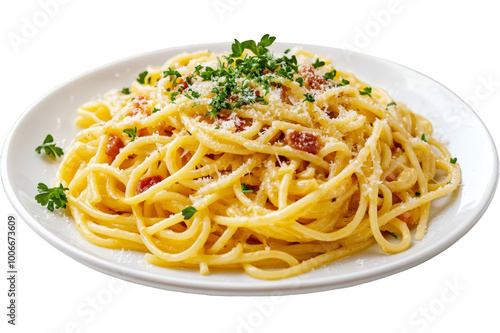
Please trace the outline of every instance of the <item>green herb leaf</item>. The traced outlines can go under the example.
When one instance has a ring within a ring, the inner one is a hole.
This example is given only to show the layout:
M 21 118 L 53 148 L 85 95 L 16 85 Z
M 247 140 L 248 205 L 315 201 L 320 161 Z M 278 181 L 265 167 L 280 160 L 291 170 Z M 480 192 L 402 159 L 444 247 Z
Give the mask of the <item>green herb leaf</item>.
M 335 77 L 337 73 L 336 70 L 333 70 L 333 71 L 325 73 L 326 74 L 322 77 L 326 80 L 330 79 L 334 79 L 334 77 Z
M 164 78 L 171 75 L 175 77 L 176 78 L 181 77 L 181 74 L 176 70 L 174 70 L 169 67 L 168 70 L 163 72 L 163 74 Z
M 325 65 L 325 62 L 324 61 L 320 61 L 318 57 L 313 64 L 312 64 L 315 69 L 321 67 Z
M 64 188 L 61 183 L 59 187 L 50 188 L 46 185 L 40 182 L 37 187 L 39 194 L 35 196 L 36 201 L 43 206 L 47 206 L 50 211 L 54 211 L 54 209 L 65 208 L 68 201 L 65 193 L 63 192 L 69 190 L 68 188 Z
M 220 126 L 218 125 L 214 128 L 216 129 L 220 129 Z
M 192 218 L 192 217 L 197 211 L 197 209 L 191 206 L 188 206 L 182 210 L 182 214 L 184 218 L 184 220 L 188 220 Z
M 372 88 L 370 87 L 366 87 L 359 91 L 360 93 L 360 95 L 369 95 L 367 96 L 372 97 L 371 92 L 372 92 Z
M 173 101 L 174 101 L 176 97 L 179 93 L 180 92 L 175 91 L 177 92 L 171 92 L 170 100 Z
M 342 76 L 340 77 L 341 83 L 340 85 L 342 86 L 349 85 L 350 83 L 349 81 Z
M 387 107 L 394 106 L 396 106 L 396 103 L 394 102 L 392 102 L 388 104 L 387 103 Z
M 56 146 L 56 144 L 52 144 L 53 140 L 53 138 L 49 133 L 44 140 L 42 145 L 38 146 L 35 150 L 38 154 L 41 154 L 42 148 L 46 154 L 54 159 L 63 155 L 64 155 L 63 149 L 59 147 Z
M 396 239 L 400 239 L 399 238 L 395 233 L 389 231 L 385 231 L 387 232 L 393 237 Z
M 152 111 L 152 113 L 155 113 L 161 110 L 162 109 L 154 108 Z
M 127 134 L 131 139 L 132 137 L 131 142 L 133 142 L 134 141 L 137 135 L 137 127 L 132 128 L 128 128 L 123 130 L 123 133 Z
M 304 81 L 302 77 L 298 77 L 296 80 L 296 82 L 298 82 L 301 88 L 302 86 L 303 88 L 304 82 Z
M 123 88 L 121 91 L 122 94 L 130 94 L 130 90 L 127 86 L 127 88 Z
M 425 134 L 426 133 L 422 134 L 421 139 L 423 141 L 427 142 L 425 135 Z
M 453 158 L 451 158 L 450 161 L 451 164 L 456 164 L 457 160 L 457 157 Z
M 145 71 L 139 74 L 137 79 L 136 79 L 139 83 L 144 84 L 145 84 L 145 79 L 148 74 L 148 71 Z
M 233 53 L 229 57 L 235 58 L 239 58 L 243 53 L 246 48 L 251 51 L 257 56 L 261 56 L 265 54 L 269 51 L 267 48 L 268 46 L 272 45 L 276 38 L 266 34 L 261 39 L 257 44 L 254 40 L 248 40 L 241 43 L 235 39 L 231 47 Z
M 241 183 L 241 191 L 244 193 L 253 193 L 253 190 L 249 189 L 247 185 L 243 183 L 242 185 Z
M 315 99 L 313 94 L 306 94 L 302 95 L 306 98 L 302 101 L 315 102 Z

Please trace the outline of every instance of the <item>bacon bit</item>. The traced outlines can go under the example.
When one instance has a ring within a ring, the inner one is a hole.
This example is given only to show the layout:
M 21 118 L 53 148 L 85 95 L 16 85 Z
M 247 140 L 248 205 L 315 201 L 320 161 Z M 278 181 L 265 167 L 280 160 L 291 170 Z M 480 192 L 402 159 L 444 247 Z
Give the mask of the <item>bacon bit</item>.
M 178 83 L 178 84 L 183 86 L 184 89 L 187 89 L 188 88 L 188 84 L 186 80 L 184 79 L 180 79 Z
M 227 100 L 233 103 L 236 103 L 239 99 L 240 98 L 236 95 L 231 95 L 227 97 Z
M 299 69 L 299 71 L 300 75 L 304 77 L 306 81 L 312 89 L 320 89 L 327 84 L 326 80 L 320 75 L 317 72 L 312 65 L 308 64 L 306 65 L 302 65 Z
M 392 173 L 390 174 L 386 177 L 386 181 L 391 182 L 392 182 L 397 180 L 397 177 Z
M 234 124 L 235 130 L 236 132 L 240 132 L 242 131 L 251 124 L 253 120 L 245 118 L 241 118 L 233 113 L 231 116 L 219 116 L 218 121 L 218 123 L 227 122 L 231 122 Z
M 286 143 L 290 146 L 295 149 L 301 150 L 315 155 L 319 150 L 319 143 L 318 139 L 314 134 L 307 132 L 300 131 L 288 130 L 285 136 Z
M 133 107 L 134 105 L 134 108 L 132 112 L 132 116 L 134 116 L 143 112 L 146 105 L 147 107 L 148 102 L 144 96 L 140 95 L 138 95 L 134 100 Z
M 140 180 L 137 185 L 136 188 L 136 194 L 139 194 L 147 190 L 156 184 L 162 181 L 164 179 L 160 176 L 158 175 L 156 176 L 148 177 Z
M 115 135 L 111 135 L 107 144 L 105 152 L 106 154 L 114 159 L 119 153 L 120 149 L 124 147 L 124 145 L 122 141 L 119 137 Z
M 168 126 L 160 130 L 160 135 L 168 136 L 169 137 L 173 135 L 173 133 L 174 127 L 170 126 Z
M 398 218 L 409 226 L 411 226 L 413 223 L 413 221 L 411 213 L 407 211 L 402 214 L 398 215 L 397 218 Z
M 143 128 L 139 130 L 138 129 L 137 135 L 138 137 L 142 137 L 151 135 L 151 134 L 148 128 Z

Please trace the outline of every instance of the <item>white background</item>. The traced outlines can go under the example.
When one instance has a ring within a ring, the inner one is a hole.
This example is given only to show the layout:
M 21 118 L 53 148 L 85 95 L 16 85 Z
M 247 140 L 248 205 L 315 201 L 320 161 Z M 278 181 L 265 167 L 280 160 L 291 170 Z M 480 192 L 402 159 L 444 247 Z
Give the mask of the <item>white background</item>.
M 468 102 L 488 127 L 496 142 L 500 142 L 498 107 L 500 100 L 500 50 L 499 45 L 500 19 L 492 1 L 379 0 L 375 1 L 248 1 L 240 0 L 172 1 L 158 0 L 128 1 L 66 0 L 2 1 L 0 7 L 0 41 L 1 45 L 0 78 L 1 103 L 0 139 L 2 143 L 14 122 L 28 106 L 54 87 L 81 73 L 112 61 L 147 51 L 190 44 L 260 38 L 265 32 L 277 36 L 279 41 L 351 48 L 405 65 L 438 80 Z M 19 239 L 18 326 L 6 325 L 7 286 L 5 277 L 0 284 L 0 330 L 10 332 L 231 332 L 434 332 L 499 332 L 500 271 L 498 267 L 498 245 L 500 202 L 498 196 L 483 217 L 469 233 L 445 252 L 410 270 L 370 283 L 340 290 L 278 298 L 260 297 L 216 297 L 165 291 L 121 281 L 85 267 L 50 246 L 23 223 L 19 222 Z M 13 211 L 4 193 L 0 190 L 0 265 L 6 273 L 6 215 Z M 31 22 L 39 25 L 35 30 L 26 28 Z M 53 3 L 44 10 L 52 15 L 44 14 L 43 3 Z

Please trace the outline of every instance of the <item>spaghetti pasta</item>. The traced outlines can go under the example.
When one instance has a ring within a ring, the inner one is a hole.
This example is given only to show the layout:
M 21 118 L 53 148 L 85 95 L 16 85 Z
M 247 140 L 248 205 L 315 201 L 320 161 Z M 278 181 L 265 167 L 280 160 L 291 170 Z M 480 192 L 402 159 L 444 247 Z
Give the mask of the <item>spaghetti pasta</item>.
M 412 238 L 420 241 L 426 233 L 431 201 L 452 192 L 460 184 L 460 169 L 444 146 L 432 136 L 432 126 L 427 119 L 410 111 L 403 103 L 393 101 L 383 89 L 368 86 L 351 74 L 334 69 L 331 61 L 298 48 L 277 55 L 266 50 L 274 39 L 266 35 L 259 43 L 235 42 L 231 54 L 217 55 L 207 51 L 178 55 L 159 67 L 149 66 L 127 89 L 110 91 L 104 99 L 89 102 L 79 107 L 77 124 L 83 128 L 71 144 L 59 168 L 57 182 L 68 188 L 68 206 L 78 229 L 88 241 L 103 247 L 143 251 L 147 261 L 156 265 L 175 268 L 198 268 L 204 275 L 213 270 L 243 270 L 251 276 L 262 279 L 280 279 L 300 274 L 378 244 L 383 251 L 395 254 L 411 247 Z

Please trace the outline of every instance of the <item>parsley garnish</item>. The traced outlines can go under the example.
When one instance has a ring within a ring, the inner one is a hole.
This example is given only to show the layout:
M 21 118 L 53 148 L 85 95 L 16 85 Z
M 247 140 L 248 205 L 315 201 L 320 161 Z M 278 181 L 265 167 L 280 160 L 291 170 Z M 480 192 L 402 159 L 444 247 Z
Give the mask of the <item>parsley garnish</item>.
M 315 69 L 321 67 L 325 65 L 325 62 L 324 61 L 320 61 L 318 57 L 315 62 L 312 64 Z
M 334 79 L 334 77 L 335 77 L 337 73 L 336 70 L 333 70 L 333 71 L 325 73 L 326 74 L 322 77 L 326 80 L 330 79 Z
M 425 134 L 426 133 L 422 134 L 421 139 L 423 141 L 427 142 L 425 135 Z
M 342 86 L 349 85 L 350 83 L 349 81 L 342 76 L 340 78 L 341 83 L 338 85 L 336 86 Z
M 389 231 L 385 231 L 387 232 L 393 237 L 396 239 L 400 238 L 394 233 Z
M 136 79 L 139 83 L 144 84 L 145 84 L 145 79 L 148 74 L 148 71 L 145 71 L 139 74 L 137 79 Z
M 58 209 L 61 208 L 65 208 L 68 201 L 65 193 L 63 192 L 69 190 L 69 188 L 64 188 L 62 184 L 59 185 L 59 187 L 49 188 L 43 183 L 38 183 L 37 189 L 40 194 L 35 196 L 36 201 L 43 206 L 47 206 L 50 211 L 54 211 L 54 208 Z
M 191 206 L 188 206 L 182 210 L 182 214 L 184 218 L 184 220 L 188 220 L 192 218 L 192 217 L 197 211 L 197 209 Z
M 369 95 L 367 96 L 372 97 L 371 92 L 372 92 L 372 88 L 370 87 L 366 87 L 359 91 L 360 93 L 360 95 Z
M 216 129 L 220 129 L 220 126 L 218 125 L 214 128 Z
M 163 72 L 163 74 L 164 78 L 171 75 L 175 76 L 176 78 L 181 77 L 181 74 L 176 70 L 174 70 L 169 67 L 168 70 Z
M 315 102 L 315 99 L 313 94 L 306 94 L 302 95 L 306 98 L 302 101 Z
M 392 102 L 388 104 L 387 103 L 387 107 L 394 106 L 396 106 L 396 103 L 394 102 Z
M 302 77 L 298 77 L 296 80 L 296 82 L 298 82 L 301 88 L 302 86 L 303 88 L 304 82 L 304 81 Z
M 253 190 L 249 189 L 247 185 L 243 183 L 242 185 L 241 183 L 241 191 L 244 193 L 253 193 Z
M 277 86 L 277 82 L 272 81 L 277 78 L 284 78 L 293 81 L 298 71 L 298 62 L 295 55 L 276 58 L 268 49 L 275 39 L 267 34 L 263 36 L 259 42 L 248 40 L 240 43 L 237 39 L 232 45 L 232 53 L 228 56 L 223 56 L 217 60 L 217 67 L 197 65 L 192 73 L 201 77 L 202 81 L 213 81 L 215 85 L 211 92 L 216 95 L 209 102 L 210 110 L 204 115 L 217 117 L 220 110 L 233 110 L 247 104 L 256 103 L 268 104 L 264 97 L 270 92 L 271 86 Z M 254 55 L 247 54 L 242 56 L 245 49 L 252 51 Z M 257 96 L 256 91 L 264 94 Z M 195 98 L 195 93 L 190 96 Z M 260 85 L 256 89 L 255 84 Z M 248 84 L 252 82 L 252 87 Z
M 152 113 L 155 113 L 161 110 L 162 109 L 154 108 L 152 111 Z
M 137 127 L 132 128 L 128 128 L 123 130 L 123 133 L 127 134 L 131 139 L 132 137 L 131 142 L 133 142 L 134 141 L 137 135 Z
M 235 58 L 239 58 L 243 53 L 246 48 L 251 51 L 257 56 L 261 56 L 265 54 L 269 51 L 267 48 L 268 46 L 272 45 L 276 37 L 272 37 L 268 33 L 261 38 L 260 42 L 256 43 L 252 40 L 248 40 L 241 43 L 235 39 L 232 45 L 232 53 L 229 57 Z
M 457 160 L 457 157 L 453 158 L 451 158 L 450 161 L 451 164 L 456 164 Z
M 127 86 L 127 88 L 123 88 L 121 91 L 122 94 L 130 94 L 130 90 Z
M 47 155 L 52 157 L 54 159 L 63 155 L 64 155 L 63 149 L 59 147 L 56 146 L 56 144 L 52 144 L 53 140 L 53 137 L 49 134 L 48 134 L 43 142 L 43 144 L 35 149 L 38 154 L 41 154 L 41 150 L 43 149 Z
M 179 93 L 178 91 L 174 92 L 171 92 L 170 100 L 173 101 L 174 101 L 176 97 Z

